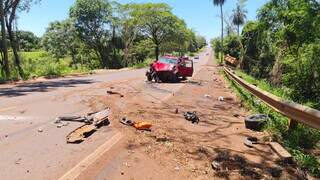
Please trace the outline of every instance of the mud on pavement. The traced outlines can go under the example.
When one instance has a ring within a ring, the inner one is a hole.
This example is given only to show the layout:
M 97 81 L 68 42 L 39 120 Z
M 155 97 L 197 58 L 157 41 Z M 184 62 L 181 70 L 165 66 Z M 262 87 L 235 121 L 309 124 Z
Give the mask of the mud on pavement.
M 91 97 L 87 102 L 93 110 L 109 106 L 113 112 L 110 119 L 112 126 L 120 130 L 126 137 L 124 141 L 101 159 L 105 163 L 98 163 L 81 174 L 81 179 L 94 178 L 101 179 L 224 179 L 271 179 L 275 178 L 290 179 L 295 179 L 300 175 L 295 167 L 281 164 L 278 157 L 268 145 L 262 143 L 250 148 L 244 145 L 244 139 L 249 136 L 254 136 L 264 140 L 268 140 L 268 134 L 255 132 L 245 129 L 244 118 L 251 113 L 242 107 L 240 102 L 219 74 L 219 67 L 210 62 L 190 81 L 181 83 L 183 84 L 177 93 L 162 90 L 171 84 L 151 85 L 151 89 L 145 82 L 141 85 L 135 81 L 127 81 L 114 84 L 102 84 L 101 87 L 123 94 L 124 98 L 112 95 Z M 146 121 L 152 123 L 152 131 L 139 131 L 118 122 L 124 117 L 136 121 Z M 185 120 L 183 113 L 188 111 L 195 111 L 200 120 L 198 124 Z M 223 101 L 218 99 L 224 97 Z M 157 93 L 163 96 L 156 95 Z

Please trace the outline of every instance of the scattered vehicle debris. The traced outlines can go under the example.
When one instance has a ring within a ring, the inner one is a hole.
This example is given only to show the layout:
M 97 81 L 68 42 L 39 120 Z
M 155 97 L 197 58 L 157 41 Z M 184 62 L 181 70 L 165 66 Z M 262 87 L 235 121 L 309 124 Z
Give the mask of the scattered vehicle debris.
M 85 124 L 80 127 L 79 127 L 73 131 L 69 134 L 67 136 L 67 143 L 80 143 L 84 141 L 86 137 L 90 136 L 95 130 L 96 132 L 96 126 L 92 125 Z
M 264 126 L 267 121 L 268 121 L 269 117 L 267 115 L 261 114 L 255 114 L 257 115 L 252 115 L 245 118 L 245 126 L 248 130 L 249 129 L 256 131 L 260 131 Z
M 215 170 L 220 170 L 221 168 L 221 164 L 219 162 L 215 161 L 214 160 L 211 164 L 212 168 Z
M 159 60 L 154 61 L 150 66 L 150 67 L 146 73 L 147 79 L 148 81 L 152 81 L 154 79 L 156 83 L 165 82 L 177 82 L 181 79 L 186 80 L 187 77 L 192 77 L 194 71 L 193 66 L 193 61 L 191 60 L 187 57 L 181 57 L 179 58 L 174 56 L 168 55 L 166 56 L 160 57 Z
M 150 129 L 152 126 L 152 124 L 147 122 L 139 121 L 141 122 L 134 122 L 133 127 L 134 127 L 138 130 L 150 130 Z
M 204 97 L 207 98 L 211 98 L 211 95 L 205 94 Z
M 110 124 L 109 119 L 110 110 L 109 108 L 107 109 L 99 112 L 93 113 L 87 113 L 91 115 L 85 116 L 72 116 L 76 119 L 68 118 L 58 118 L 56 122 L 67 121 L 84 122 L 85 124 L 79 127 L 67 135 L 67 143 L 81 143 L 85 138 L 89 136 L 99 128 L 104 125 L 108 125 Z
M 125 117 L 121 119 L 120 122 L 121 123 L 125 125 L 134 127 L 135 128 L 138 130 L 145 130 L 149 131 L 152 129 L 150 129 L 152 126 L 152 124 L 147 122 L 141 121 L 135 122 L 130 120 Z
M 185 119 L 192 122 L 193 123 L 197 123 L 198 124 L 200 120 L 199 117 L 198 117 L 196 112 L 185 112 L 184 115 Z
M 189 80 L 187 81 L 186 82 L 186 83 L 200 86 L 202 85 L 202 81 L 199 81 Z
M 38 132 L 43 132 L 43 130 L 44 129 L 40 128 L 39 127 Z
M 118 92 L 112 91 L 107 91 L 108 94 L 113 95 L 119 95 L 120 97 L 124 97 L 124 95 Z
M 279 143 L 275 142 L 270 142 L 269 144 L 274 151 L 280 156 L 281 160 L 285 163 L 291 163 L 293 162 L 293 158 L 291 154 L 283 147 Z
M 129 120 L 125 117 L 121 119 L 120 122 L 121 123 L 128 126 L 133 126 L 134 123 L 130 120 Z
M 234 57 L 233 57 L 228 54 L 224 57 L 226 58 L 224 59 L 226 64 L 233 67 L 237 67 L 239 64 L 239 60 Z
M 258 144 L 258 139 L 255 137 L 249 137 L 245 138 L 244 144 L 249 147 L 251 148 L 255 146 L 254 145 Z
M 55 123 L 58 124 L 62 123 L 62 121 L 78 122 L 82 122 L 90 124 L 90 123 L 89 119 L 84 116 L 63 116 L 56 118 Z
M 224 97 L 223 96 L 219 96 L 218 99 L 220 101 L 224 101 Z

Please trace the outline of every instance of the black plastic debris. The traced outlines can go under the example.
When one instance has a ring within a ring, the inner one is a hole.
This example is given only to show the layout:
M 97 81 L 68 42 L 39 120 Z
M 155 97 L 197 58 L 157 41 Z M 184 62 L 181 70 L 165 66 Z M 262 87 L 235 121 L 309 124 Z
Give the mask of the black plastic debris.
M 185 112 L 184 115 L 185 119 L 192 122 L 193 123 L 199 123 L 200 120 L 196 113 L 197 112 Z

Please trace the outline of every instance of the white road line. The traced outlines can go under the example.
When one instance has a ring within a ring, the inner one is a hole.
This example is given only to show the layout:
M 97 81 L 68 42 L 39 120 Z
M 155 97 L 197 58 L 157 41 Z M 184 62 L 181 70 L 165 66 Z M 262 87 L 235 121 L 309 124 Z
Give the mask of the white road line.
M 117 132 L 114 136 L 103 144 L 98 148 L 91 154 L 84 159 L 60 178 L 58 179 L 61 180 L 73 180 L 77 178 L 78 178 L 81 173 L 82 172 L 96 161 L 104 154 L 112 148 L 112 146 L 113 146 L 120 141 L 123 136 L 120 132 Z
M 21 116 L 5 115 L 0 115 L 0 121 L 24 121 L 38 119 L 41 117 L 26 116 Z

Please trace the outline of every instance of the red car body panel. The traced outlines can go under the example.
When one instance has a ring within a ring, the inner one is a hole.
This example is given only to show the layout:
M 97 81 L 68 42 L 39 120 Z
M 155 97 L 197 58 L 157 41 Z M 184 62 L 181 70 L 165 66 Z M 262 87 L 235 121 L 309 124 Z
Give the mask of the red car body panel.
M 159 72 L 164 71 L 171 71 L 172 69 L 175 65 L 176 64 L 168 64 L 160 62 L 156 62 L 158 61 L 154 62 L 152 66 L 155 70 L 155 71 Z
M 193 74 L 193 62 L 187 58 L 179 58 L 172 56 L 165 56 L 163 57 L 172 60 L 172 62 L 170 63 L 165 63 L 160 61 L 156 61 L 151 65 L 157 73 L 158 72 L 171 72 L 175 74 L 179 73 L 179 76 L 184 77 L 191 77 Z

